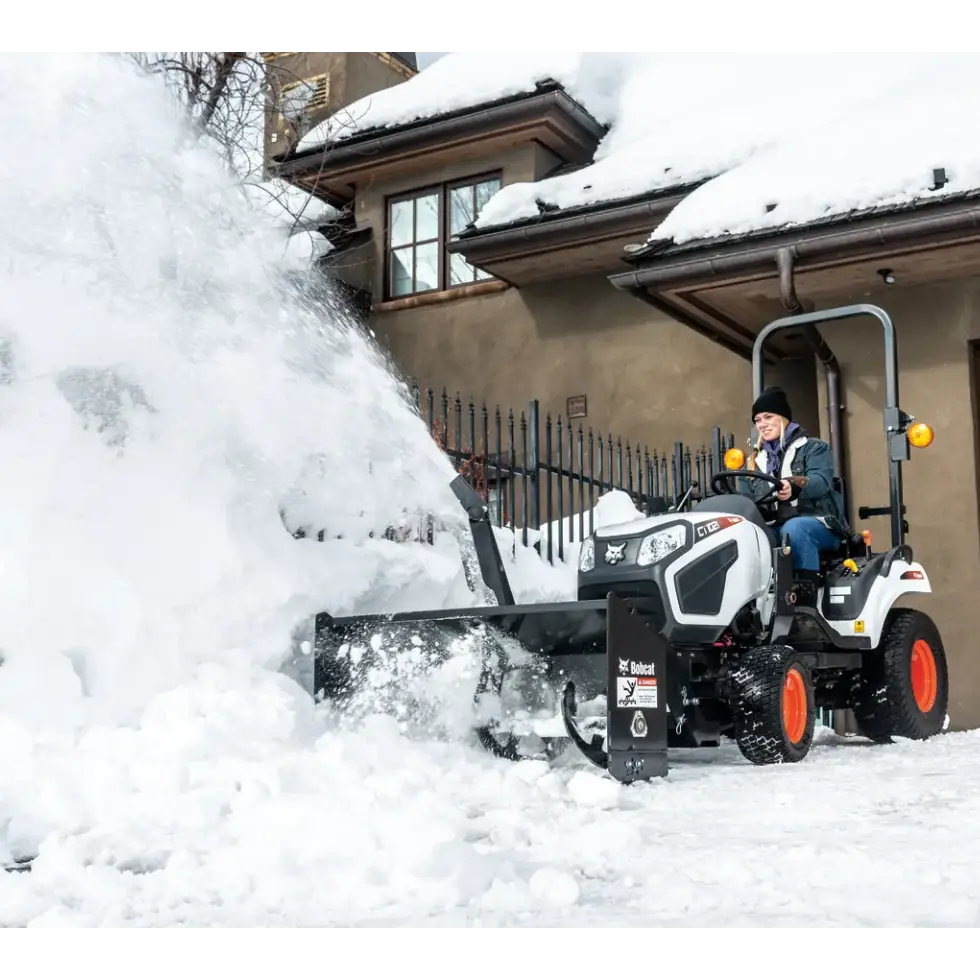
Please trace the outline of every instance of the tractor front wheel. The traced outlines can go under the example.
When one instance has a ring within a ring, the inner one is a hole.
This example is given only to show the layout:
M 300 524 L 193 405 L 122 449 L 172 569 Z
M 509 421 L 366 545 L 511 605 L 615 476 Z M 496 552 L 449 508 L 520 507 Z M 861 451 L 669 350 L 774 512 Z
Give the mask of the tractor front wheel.
M 807 755 L 813 738 L 815 719 L 814 688 L 809 668 L 791 647 L 780 645 L 756 647 L 743 655 L 732 675 L 732 695 L 731 702 L 735 738 L 743 756 L 751 762 L 758 765 L 800 761 Z
M 900 609 L 894 612 L 885 625 L 878 647 L 866 656 L 858 682 L 853 709 L 862 733 L 875 742 L 888 743 L 894 736 L 920 740 L 929 738 L 941 732 L 944 726 L 948 703 L 948 676 L 946 655 L 938 629 L 928 615 L 918 610 Z

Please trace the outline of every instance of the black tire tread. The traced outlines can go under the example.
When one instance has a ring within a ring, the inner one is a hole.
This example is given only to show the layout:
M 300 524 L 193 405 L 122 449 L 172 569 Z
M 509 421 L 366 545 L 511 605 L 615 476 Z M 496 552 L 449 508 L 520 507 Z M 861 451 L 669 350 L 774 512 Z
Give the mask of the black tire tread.
M 867 660 L 862 670 L 853 710 L 862 732 L 873 741 L 885 744 L 898 737 L 921 740 L 934 736 L 942 730 L 948 706 L 948 680 L 946 655 L 938 629 L 928 615 L 918 610 L 899 608 L 893 612 L 885 626 L 879 646 Z M 930 643 L 936 661 L 938 686 L 936 701 L 931 711 L 924 716 L 915 701 L 910 678 L 910 658 L 912 645 L 919 637 Z
M 731 701 L 735 739 L 744 757 L 753 764 L 762 765 L 801 761 L 807 754 L 812 743 L 815 721 L 814 688 L 809 668 L 792 648 L 784 645 L 755 647 L 744 654 L 732 674 L 733 689 Z M 782 720 L 782 690 L 785 676 L 790 667 L 798 669 L 803 677 L 807 693 L 807 724 L 801 741 L 794 745 L 786 735 Z

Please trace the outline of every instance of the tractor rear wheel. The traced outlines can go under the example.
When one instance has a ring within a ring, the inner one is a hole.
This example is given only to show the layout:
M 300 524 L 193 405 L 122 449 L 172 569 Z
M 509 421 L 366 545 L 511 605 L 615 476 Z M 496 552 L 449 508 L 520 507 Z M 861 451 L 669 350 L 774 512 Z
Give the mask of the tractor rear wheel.
M 853 711 L 863 734 L 875 742 L 888 743 L 894 736 L 922 740 L 938 734 L 944 727 L 948 704 L 948 676 L 946 655 L 938 629 L 927 614 L 913 609 L 896 609 L 888 619 L 877 648 L 865 657 L 854 698 Z
M 809 669 L 793 648 L 783 645 L 756 647 L 743 655 L 732 675 L 733 688 L 731 702 L 735 738 L 744 757 L 754 764 L 761 765 L 800 761 L 807 755 L 812 742 L 815 722 L 814 687 Z

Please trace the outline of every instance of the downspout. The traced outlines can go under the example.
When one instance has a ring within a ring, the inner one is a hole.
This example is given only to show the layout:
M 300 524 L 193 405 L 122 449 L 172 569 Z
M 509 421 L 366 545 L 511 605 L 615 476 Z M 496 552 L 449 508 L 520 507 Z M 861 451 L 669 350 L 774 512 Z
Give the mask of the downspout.
M 841 400 L 841 375 L 839 363 L 823 336 L 815 326 L 809 325 L 802 331 L 811 349 L 825 367 L 829 439 L 836 474 L 844 478 L 843 428 L 843 406 Z M 794 277 L 795 248 L 783 247 L 776 251 L 776 261 L 779 273 L 781 301 L 791 314 L 800 314 L 813 311 L 805 309 L 796 292 Z

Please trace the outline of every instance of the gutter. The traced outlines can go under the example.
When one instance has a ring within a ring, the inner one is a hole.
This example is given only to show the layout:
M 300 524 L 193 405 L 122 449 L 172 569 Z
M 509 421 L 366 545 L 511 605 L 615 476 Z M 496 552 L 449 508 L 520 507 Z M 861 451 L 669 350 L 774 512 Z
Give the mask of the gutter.
M 604 202 L 577 214 L 562 212 L 547 212 L 538 220 L 533 219 L 518 226 L 507 226 L 482 232 L 464 232 L 456 239 L 447 244 L 447 251 L 466 255 L 502 252 L 519 245 L 543 245 L 579 232 L 585 232 L 585 239 L 621 224 L 624 231 L 629 227 L 662 217 L 680 203 L 689 191 L 671 188 L 669 192 L 634 203 L 617 206 Z
M 483 135 L 488 128 L 499 128 L 533 122 L 550 110 L 557 110 L 574 122 L 593 145 L 589 158 L 607 129 L 561 89 L 520 97 L 479 110 L 425 122 L 415 123 L 377 135 L 356 135 L 344 141 L 311 148 L 286 157 L 274 165 L 277 177 L 319 171 L 337 170 L 352 164 L 362 164 L 370 157 L 391 156 L 417 149 L 424 145 Z
M 736 240 L 700 253 L 693 252 L 674 258 L 667 256 L 651 259 L 649 264 L 634 271 L 614 274 L 608 279 L 617 288 L 629 291 L 637 287 L 658 291 L 688 287 L 718 279 L 744 277 L 770 272 L 779 247 L 790 246 L 797 262 L 826 260 L 877 247 L 896 247 L 942 236 L 974 232 L 980 234 L 980 204 L 975 203 L 965 207 L 961 204 L 929 208 L 899 216 L 891 214 L 837 231 L 816 232 L 805 227 L 758 241 Z

